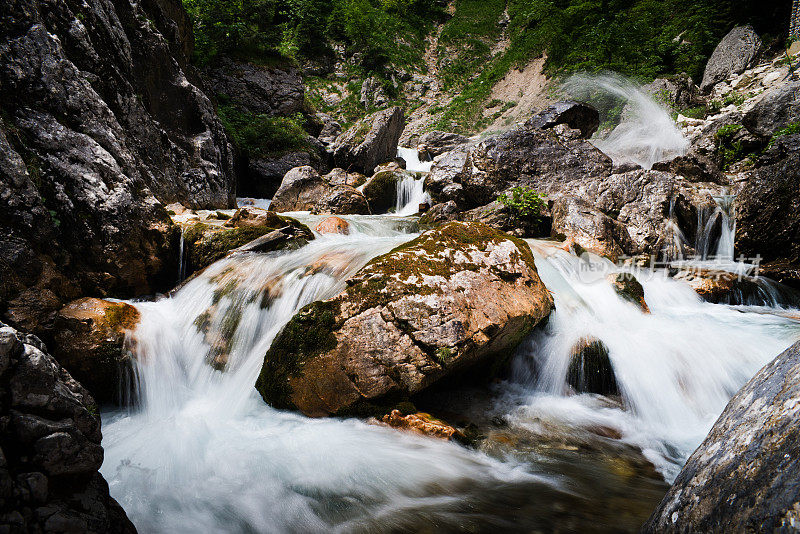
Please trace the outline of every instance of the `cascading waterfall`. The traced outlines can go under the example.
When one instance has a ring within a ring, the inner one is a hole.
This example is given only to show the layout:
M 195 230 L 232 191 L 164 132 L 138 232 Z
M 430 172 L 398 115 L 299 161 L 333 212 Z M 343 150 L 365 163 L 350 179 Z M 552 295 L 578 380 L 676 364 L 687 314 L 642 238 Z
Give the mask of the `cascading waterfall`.
M 424 190 L 424 173 L 429 172 L 433 162 L 420 162 L 416 150 L 408 148 L 398 147 L 398 156 L 402 158 L 406 161 L 406 170 L 408 171 L 402 180 L 397 183 L 397 197 L 395 209 L 395 214 L 401 216 L 408 216 L 418 213 L 420 204 L 430 202 L 430 197 Z
M 649 169 L 657 162 L 671 159 L 686 153 L 690 143 L 683 135 L 671 118 L 669 110 L 662 106 L 650 95 L 629 80 L 614 74 L 597 75 L 579 74 L 569 78 L 563 86 L 563 90 L 571 97 L 594 103 L 606 116 L 616 106 L 623 106 L 621 122 L 609 132 L 600 132 L 590 141 L 618 164 L 632 162 Z
M 179 244 L 179 259 L 178 280 L 178 284 L 182 283 L 185 278 L 185 273 L 186 267 L 184 255 L 185 253 L 185 227 L 181 227 L 181 232 Z
M 629 476 L 624 483 L 606 469 L 602 455 L 587 466 L 585 456 L 570 456 L 573 442 L 600 451 L 614 443 L 613 454 L 628 457 L 640 449 L 670 481 L 691 450 L 697 446 L 731 395 L 763 365 L 798 337 L 797 319 L 782 308 L 733 307 L 703 303 L 686 285 L 660 277 L 639 275 L 651 313 L 647 315 L 618 296 L 600 274 L 614 267 L 600 257 L 578 259 L 546 242 L 531 241 L 541 277 L 554 295 L 556 308 L 547 325 L 528 339 L 519 350 L 511 379 L 495 387 L 495 396 L 484 417 L 505 421 L 497 430 L 487 426 L 487 437 L 478 451 L 353 420 L 313 420 L 266 406 L 253 388 L 265 353 L 276 333 L 303 304 L 334 295 L 370 259 L 414 237 L 405 219 L 388 216 L 350 216 L 351 235 L 322 235 L 299 250 L 265 254 L 240 254 L 218 261 L 167 299 L 136 303 L 142 320 L 129 341 L 135 360 L 139 404 L 128 409 L 103 413 L 105 460 L 102 469 L 113 495 L 143 532 L 290 532 L 415 531 L 435 529 L 557 529 L 565 509 L 584 511 L 570 518 L 577 529 L 619 531 L 622 520 L 613 507 L 614 499 L 641 500 L 641 508 L 651 510 L 664 491 L 650 479 Z M 573 344 L 591 336 L 607 345 L 621 396 L 617 399 L 571 392 L 564 379 Z M 318 216 L 294 214 L 310 225 Z M 556 447 L 520 444 L 560 442 Z

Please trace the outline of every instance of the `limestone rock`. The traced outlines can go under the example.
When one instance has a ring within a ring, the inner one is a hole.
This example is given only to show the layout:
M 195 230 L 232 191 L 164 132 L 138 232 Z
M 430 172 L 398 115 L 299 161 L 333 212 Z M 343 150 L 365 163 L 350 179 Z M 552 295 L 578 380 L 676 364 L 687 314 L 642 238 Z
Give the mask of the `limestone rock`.
M 361 214 L 365 215 L 370 214 L 370 207 L 367 199 L 363 193 L 352 186 L 346 185 L 337 185 L 332 187 L 316 204 L 312 210 L 312 214 L 335 214 L 344 215 Z
M 663 500 L 643 528 L 645 533 L 710 532 L 790 532 L 796 529 L 800 516 L 796 475 L 800 469 L 800 427 L 796 408 L 800 392 L 800 342 L 788 349 L 767 365 L 734 396 L 703 442 L 689 459 Z
M 733 74 L 741 74 L 757 60 L 762 48 L 762 41 L 750 25 L 733 28 L 717 46 L 708 61 L 700 88 L 705 92 L 717 83 L 724 80 Z
M 592 136 L 599 126 L 600 122 L 599 112 L 592 105 L 574 101 L 564 101 L 553 104 L 532 118 L 529 122 L 530 126 L 541 129 L 546 129 L 554 127 L 558 125 L 566 125 L 570 128 L 580 130 L 580 137 L 586 139 Z
M 316 170 L 309 166 L 292 168 L 285 176 L 270 205 L 270 210 L 278 212 L 303 211 L 311 211 L 316 205 L 330 190 L 330 185 Z
M 778 131 L 793 123 L 800 123 L 800 79 L 779 86 L 766 92 L 751 109 L 743 115 L 742 124 L 752 133 L 768 139 Z
M 580 198 L 565 196 L 556 200 L 552 208 L 552 233 L 561 234 L 583 248 L 614 261 L 622 255 L 633 251 L 637 248 L 630 237 L 628 230 L 622 223 L 610 217 Z
M 346 220 L 333 216 L 323 220 L 315 226 L 315 231 L 321 234 L 341 234 L 345 235 L 349 234 L 349 224 Z
M 333 146 L 333 157 L 335 165 L 342 168 L 368 174 L 379 164 L 393 160 L 397 153 L 398 142 L 405 125 L 404 111 L 398 107 L 394 107 L 376 112 L 358 122 L 338 138 Z
M 123 510 L 109 494 L 108 485 L 98 471 L 103 461 L 103 450 L 101 446 L 101 424 L 94 398 L 47 353 L 41 341 L 0 323 L 0 393 L 3 424 L 0 428 L 0 487 L 3 493 L 0 508 L 0 530 L 12 532 L 39 532 L 136 533 L 135 529 Z
M 312 417 L 356 411 L 386 400 L 416 394 L 434 385 L 439 379 L 481 366 L 486 377 L 512 354 L 518 343 L 551 311 L 552 299 L 537 274 L 532 254 L 527 245 L 478 223 L 453 222 L 430 231 L 387 254 L 373 260 L 350 280 L 342 293 L 331 299 L 307 305 L 287 324 L 268 351 L 256 386 L 265 401 L 277 407 L 297 409 Z
M 419 139 L 419 145 L 430 157 L 434 157 L 440 155 L 468 142 L 468 138 L 462 135 L 454 133 L 441 131 L 437 130 L 433 130 L 422 135 Z

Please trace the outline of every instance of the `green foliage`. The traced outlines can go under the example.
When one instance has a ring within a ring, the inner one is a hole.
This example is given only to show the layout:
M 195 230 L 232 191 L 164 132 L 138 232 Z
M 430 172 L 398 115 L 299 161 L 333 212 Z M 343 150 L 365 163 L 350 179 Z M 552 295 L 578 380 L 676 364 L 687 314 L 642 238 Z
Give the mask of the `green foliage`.
M 772 146 L 776 141 L 780 137 L 788 135 L 800 134 L 800 123 L 790 123 L 788 126 L 776 132 L 771 139 L 768 146 Z
M 308 141 L 308 136 L 303 128 L 305 118 L 299 113 L 290 117 L 274 117 L 263 114 L 255 114 L 244 111 L 235 106 L 227 104 L 221 104 L 218 110 L 220 118 L 229 136 L 237 147 L 246 155 L 251 158 L 278 156 L 285 153 L 311 147 Z
M 720 160 L 720 166 L 722 170 L 727 170 L 731 164 L 741 160 L 746 155 L 740 141 L 734 141 L 735 136 L 743 127 L 740 125 L 733 124 L 724 126 L 717 131 L 715 136 L 717 147 L 717 155 Z
M 516 218 L 521 219 L 528 219 L 538 217 L 546 208 L 545 196 L 531 189 L 522 187 L 514 187 L 507 192 L 502 194 L 498 197 L 498 201 L 508 207 Z
M 56 228 L 60 226 L 61 222 L 57 215 L 58 215 L 56 211 L 52 210 L 48 210 L 52 220 L 53 224 Z

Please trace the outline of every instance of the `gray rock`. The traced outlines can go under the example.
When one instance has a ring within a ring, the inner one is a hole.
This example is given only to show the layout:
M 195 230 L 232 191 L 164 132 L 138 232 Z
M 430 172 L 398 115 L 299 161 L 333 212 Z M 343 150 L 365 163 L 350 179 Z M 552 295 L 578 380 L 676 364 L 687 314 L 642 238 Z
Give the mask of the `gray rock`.
M 670 106 L 675 109 L 684 109 L 692 106 L 701 104 L 701 99 L 698 88 L 687 74 L 682 74 L 669 78 L 658 78 L 643 87 L 644 90 L 660 101 Z
M 312 210 L 313 214 L 345 215 L 359 214 L 366 215 L 370 214 L 370 208 L 367 200 L 364 194 L 353 187 L 348 185 L 338 185 L 333 187 L 317 203 Z
M 468 139 L 464 136 L 459 134 L 435 130 L 426 133 L 421 136 L 418 143 L 432 157 L 440 155 L 468 142 Z
M 564 101 L 553 104 L 533 117 L 528 121 L 528 125 L 535 128 L 546 129 L 554 127 L 561 124 L 565 124 L 572 129 L 580 130 L 582 138 L 589 138 L 596 131 L 599 126 L 600 122 L 599 112 L 591 105 L 575 101 Z
M 762 49 L 762 41 L 750 25 L 733 28 L 717 46 L 708 61 L 705 70 L 702 82 L 700 87 L 702 91 L 707 91 L 717 83 L 726 79 L 731 75 L 743 72 L 757 61 Z
M 320 154 L 310 151 L 297 151 L 269 158 L 258 158 L 249 160 L 246 173 L 242 173 L 239 184 L 239 196 L 251 196 L 257 198 L 272 198 L 280 186 L 284 176 L 292 169 L 296 167 L 309 166 L 320 172 L 325 172 L 326 168 Z
M 326 145 L 332 145 L 342 132 L 342 127 L 340 123 L 333 119 L 331 116 L 324 113 L 317 113 L 316 116 L 319 121 L 322 125 L 319 135 L 317 137 L 320 141 Z
M 292 168 L 284 177 L 282 182 L 275 194 L 270 205 L 270 210 L 278 212 L 299 211 L 311 211 L 322 198 L 330 192 L 331 186 L 315 169 L 309 166 Z
M 290 65 L 266 67 L 222 57 L 203 71 L 208 84 L 216 94 L 223 95 L 238 106 L 252 113 L 287 116 L 302 111 L 304 104 L 304 85 L 302 75 L 296 67 Z
M 630 238 L 627 227 L 599 210 L 583 199 L 570 196 L 564 196 L 556 200 L 552 208 L 552 233 L 557 234 L 562 234 L 585 249 L 616 261 L 622 254 L 635 252 L 637 247 Z
M 445 203 L 440 203 L 433 206 L 420 218 L 419 223 L 421 225 L 435 225 L 457 219 L 459 211 L 455 202 L 451 200 Z
M 177 201 L 192 207 L 228 207 L 235 202 L 232 152 L 212 104 L 196 83 L 181 38 L 192 32 L 180 3 L 174 0 L 139 3 L 62 0 L 21 0 L 0 4 L 0 66 L 2 114 L 0 130 L 0 255 L 5 259 L 0 264 L 0 307 L 4 317 L 32 329 L 48 324 L 56 307 L 81 293 L 122 296 L 153 293 L 174 281 L 178 235 L 162 205 Z
M 800 393 L 800 342 L 788 349 L 767 365 L 734 396 L 704 441 L 689 459 L 665 497 L 643 528 L 643 532 L 795 532 L 800 521 L 800 507 L 797 474 L 800 470 L 800 429 L 796 407 Z
M 0 417 L 8 422 L 0 426 L 0 489 L 3 499 L 0 505 L 0 530 L 28 532 L 47 532 L 134 533 L 135 529 L 120 506 L 110 497 L 107 484 L 98 471 L 103 459 L 99 418 L 94 400 L 52 357 L 40 349 L 41 343 L 29 344 L 34 339 L 0 322 L 0 360 L 4 364 L 0 373 L 0 396 L 3 400 Z
M 369 77 L 362 83 L 359 102 L 366 108 L 383 107 L 388 101 L 388 99 L 381 83 L 376 77 Z
M 800 123 L 800 79 L 767 91 L 755 105 L 752 109 L 745 113 L 742 123 L 749 131 L 761 137 L 768 138 L 791 123 Z
M 396 157 L 399 138 L 405 126 L 404 111 L 398 107 L 395 107 L 376 112 L 358 122 L 338 138 L 332 147 L 335 166 L 363 173 L 371 173 L 374 168 L 380 164 L 391 161 Z

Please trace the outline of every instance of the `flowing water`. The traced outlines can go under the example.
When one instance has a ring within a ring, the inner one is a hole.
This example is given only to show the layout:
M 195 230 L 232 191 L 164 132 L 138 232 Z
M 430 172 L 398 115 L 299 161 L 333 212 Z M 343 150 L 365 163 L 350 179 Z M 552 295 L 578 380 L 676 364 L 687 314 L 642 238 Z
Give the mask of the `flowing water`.
M 112 492 L 141 532 L 329 532 L 483 531 L 493 528 L 515 531 L 613 532 L 638 530 L 692 450 L 699 444 L 728 400 L 759 368 L 800 337 L 797 312 L 779 307 L 714 305 L 703 302 L 691 289 L 657 271 L 637 272 L 651 314 L 620 298 L 604 276 L 618 269 L 602 257 L 572 255 L 545 241 L 530 241 L 542 279 L 554 295 L 556 308 L 548 321 L 519 348 L 509 378 L 486 389 L 452 394 L 438 405 L 478 427 L 484 437 L 472 448 L 400 432 L 356 420 L 314 420 L 266 406 L 253 387 L 266 351 L 280 328 L 305 304 L 335 295 L 367 261 L 417 236 L 414 218 L 391 216 L 346 216 L 352 227 L 350 235 L 322 235 L 297 251 L 233 255 L 214 264 L 167 299 L 136 303 L 142 320 L 128 342 L 135 355 L 136 404 L 126 409 L 104 412 L 104 474 Z M 565 380 L 574 345 L 590 337 L 606 344 L 620 395 L 575 394 Z M 312 227 L 320 217 L 291 213 Z
M 613 121 L 620 115 L 619 120 L 610 131 L 601 131 L 590 141 L 598 148 L 613 159 L 615 164 L 628 163 L 635 163 L 646 169 L 650 169 L 654 163 L 670 159 L 686 153 L 690 144 L 674 123 L 667 108 L 659 103 L 639 86 L 620 76 L 613 74 L 597 75 L 579 74 L 571 77 L 564 83 L 563 90 L 572 97 L 595 104 L 601 112 L 601 118 Z
M 424 181 L 425 173 L 429 172 L 433 162 L 421 162 L 415 149 L 399 147 L 397 155 L 406 161 L 406 168 L 407 172 L 402 180 L 397 183 L 397 187 L 396 204 L 394 214 L 401 216 L 408 216 L 418 213 L 420 204 L 430 202 L 430 197 L 424 190 Z

